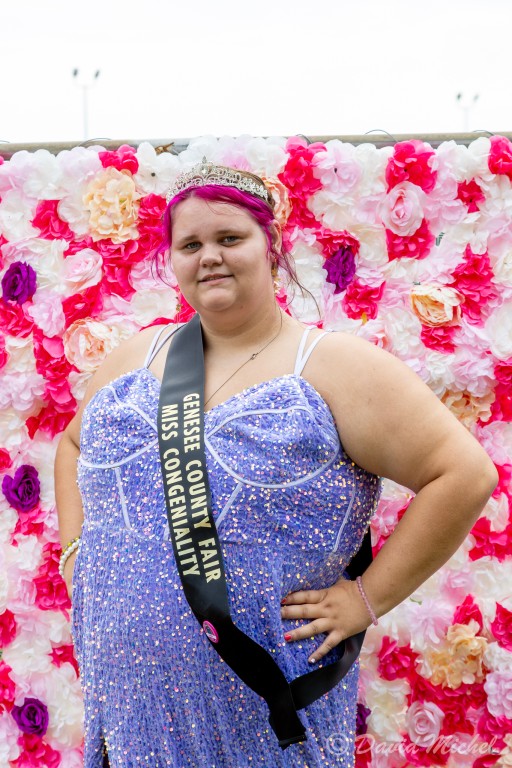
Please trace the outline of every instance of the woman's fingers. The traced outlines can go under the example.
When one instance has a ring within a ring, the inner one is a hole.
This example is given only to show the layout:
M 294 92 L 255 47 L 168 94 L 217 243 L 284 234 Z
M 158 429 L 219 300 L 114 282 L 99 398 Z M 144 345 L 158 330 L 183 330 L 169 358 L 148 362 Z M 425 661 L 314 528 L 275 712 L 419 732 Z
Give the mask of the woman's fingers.
M 290 606 L 293 605 L 299 605 L 307 603 L 319 603 L 324 600 L 328 593 L 328 588 L 318 590 L 306 590 L 289 593 L 281 602 L 282 605 Z

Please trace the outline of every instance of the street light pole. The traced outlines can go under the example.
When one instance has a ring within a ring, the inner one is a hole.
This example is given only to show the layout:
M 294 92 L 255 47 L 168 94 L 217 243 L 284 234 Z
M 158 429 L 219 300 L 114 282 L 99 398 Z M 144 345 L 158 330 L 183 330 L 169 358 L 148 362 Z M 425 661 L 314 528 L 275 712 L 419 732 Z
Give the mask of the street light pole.
M 464 95 L 461 91 L 456 95 L 456 99 L 463 113 L 464 119 L 464 132 L 467 133 L 470 129 L 470 123 L 469 121 L 470 111 L 479 99 L 479 94 L 474 94 L 472 99 L 464 99 Z
M 88 124 L 89 118 L 89 100 L 88 98 L 90 89 L 98 79 L 100 75 L 100 70 L 95 71 L 91 79 L 87 80 L 79 80 L 80 73 L 78 68 L 75 68 L 72 73 L 74 79 L 76 83 L 82 90 L 82 102 L 83 132 L 85 140 L 89 138 L 89 128 Z

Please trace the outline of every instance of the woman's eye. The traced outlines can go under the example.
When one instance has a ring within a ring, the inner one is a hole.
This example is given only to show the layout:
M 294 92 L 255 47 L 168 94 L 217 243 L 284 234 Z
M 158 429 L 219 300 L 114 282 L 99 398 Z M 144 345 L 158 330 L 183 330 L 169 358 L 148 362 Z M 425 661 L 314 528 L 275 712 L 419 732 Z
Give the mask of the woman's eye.
M 234 235 L 230 235 L 232 236 L 226 236 L 223 238 L 223 242 L 231 243 L 235 242 L 239 240 L 239 237 Z
M 196 250 L 200 245 L 200 243 L 198 242 L 189 242 L 191 243 L 187 243 L 184 247 L 184 250 L 189 251 Z

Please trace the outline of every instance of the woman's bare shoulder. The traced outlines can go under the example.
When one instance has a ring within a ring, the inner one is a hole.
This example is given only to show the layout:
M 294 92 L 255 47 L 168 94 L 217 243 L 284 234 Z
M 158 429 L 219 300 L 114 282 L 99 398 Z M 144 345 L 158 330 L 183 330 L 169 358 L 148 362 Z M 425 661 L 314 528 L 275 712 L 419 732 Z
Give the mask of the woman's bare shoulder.
M 143 367 L 152 342 L 157 334 L 165 332 L 166 325 L 155 325 L 142 330 L 123 342 L 110 353 L 101 363 L 89 381 L 84 397 L 74 418 L 67 428 L 75 442 L 78 438 L 83 410 L 96 392 L 124 374 Z

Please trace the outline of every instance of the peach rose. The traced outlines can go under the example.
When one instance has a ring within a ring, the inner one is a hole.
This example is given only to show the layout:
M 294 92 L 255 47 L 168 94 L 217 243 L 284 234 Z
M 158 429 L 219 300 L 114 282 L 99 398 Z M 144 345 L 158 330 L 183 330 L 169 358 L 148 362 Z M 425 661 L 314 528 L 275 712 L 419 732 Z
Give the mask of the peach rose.
M 262 177 L 263 180 L 274 201 L 274 217 L 283 228 L 286 224 L 292 209 L 292 205 L 289 199 L 288 190 L 278 179 L 274 178 L 270 179 Z
M 428 655 L 427 662 L 431 669 L 430 681 L 435 685 L 441 685 L 456 689 L 463 683 L 473 684 L 484 680 L 483 663 L 483 658 L 487 645 L 487 639 L 476 634 L 480 628 L 476 621 L 472 620 L 467 624 L 453 624 L 448 630 L 442 649 L 431 651 Z
M 460 306 L 463 301 L 463 296 L 454 289 L 446 286 L 420 285 L 413 286 L 411 293 L 411 300 L 412 308 L 415 314 L 423 324 L 430 326 L 454 325 L 460 323 L 461 311 Z
M 130 337 L 133 332 L 130 325 L 118 325 L 114 323 L 104 323 L 88 318 L 75 321 L 66 331 L 63 338 L 65 355 L 69 362 L 76 366 L 79 371 L 93 373 L 108 354 L 124 340 Z
M 83 198 L 83 202 L 89 213 L 89 229 L 94 241 L 110 238 L 115 243 L 121 243 L 138 237 L 137 222 L 140 195 L 136 190 L 136 186 L 131 174 L 127 171 L 119 171 L 111 165 L 95 176 L 89 184 Z
M 491 417 L 491 406 L 495 399 L 494 391 L 487 393 L 481 397 L 476 397 L 471 393 L 467 391 L 456 391 L 446 390 L 441 397 L 441 400 L 465 427 L 470 428 L 479 420 L 486 423 Z

